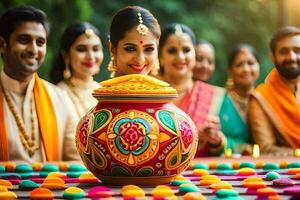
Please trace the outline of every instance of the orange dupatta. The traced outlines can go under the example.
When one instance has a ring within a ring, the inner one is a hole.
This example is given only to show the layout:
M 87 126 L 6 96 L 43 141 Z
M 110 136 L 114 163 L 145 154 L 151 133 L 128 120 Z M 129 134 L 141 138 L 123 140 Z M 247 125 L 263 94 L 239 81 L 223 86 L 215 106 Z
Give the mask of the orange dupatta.
M 0 161 L 8 161 L 9 157 L 8 154 L 8 141 L 6 133 L 5 120 L 4 114 L 3 97 L 3 93 L 1 89 L 0 92 L 0 126 Z
M 45 149 L 46 159 L 48 161 L 58 161 L 59 156 L 58 149 L 58 140 L 57 142 L 58 134 L 58 130 L 56 118 L 51 100 L 45 85 L 41 79 L 40 79 L 37 74 L 34 75 L 35 83 L 33 91 L 39 124 L 42 140 Z M 5 125 L 5 116 L 4 111 L 3 96 L 1 91 L 0 96 L 0 144 L 1 149 L 0 156 L 0 161 L 5 161 L 9 160 L 8 146 L 8 142 L 6 130 Z
M 273 69 L 267 78 L 265 83 L 257 87 L 256 92 L 258 92 L 252 95 L 259 101 L 262 107 L 266 113 L 270 118 L 275 126 L 293 148 L 300 148 L 300 108 L 296 99 L 294 95 L 280 76 L 277 70 Z

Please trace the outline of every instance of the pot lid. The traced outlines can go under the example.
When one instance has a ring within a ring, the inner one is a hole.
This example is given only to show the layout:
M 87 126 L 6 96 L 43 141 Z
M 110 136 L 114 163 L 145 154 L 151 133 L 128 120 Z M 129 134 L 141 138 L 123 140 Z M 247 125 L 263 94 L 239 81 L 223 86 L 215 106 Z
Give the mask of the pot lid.
M 93 95 L 95 97 L 99 100 L 101 99 L 120 100 L 126 101 L 127 100 L 146 100 L 144 99 L 153 100 L 157 100 L 161 99 L 162 100 L 173 99 L 177 97 L 177 90 L 170 86 L 170 84 L 147 75 L 139 74 L 132 74 L 130 75 L 126 75 L 100 82 L 100 87 L 94 90 Z

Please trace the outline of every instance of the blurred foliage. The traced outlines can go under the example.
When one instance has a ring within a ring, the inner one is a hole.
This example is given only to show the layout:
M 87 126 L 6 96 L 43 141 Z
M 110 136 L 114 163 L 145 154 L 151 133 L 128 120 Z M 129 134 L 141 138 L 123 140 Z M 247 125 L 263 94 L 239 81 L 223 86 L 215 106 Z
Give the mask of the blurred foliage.
M 7 8 L 17 5 L 24 4 L 35 6 L 45 11 L 48 15 L 51 26 L 51 31 L 49 36 L 46 61 L 40 72 L 41 76 L 48 80 L 53 57 L 56 55 L 61 35 L 65 27 L 72 23 L 82 21 L 89 21 L 95 25 L 101 30 L 105 59 L 102 65 L 101 73 L 95 78 L 99 81 L 108 78 L 108 73 L 106 67 L 109 60 L 109 54 L 107 48 L 108 34 L 110 23 L 114 13 L 123 7 L 130 5 L 139 5 L 148 9 L 156 16 L 162 27 L 166 24 L 172 22 L 176 22 L 185 23 L 193 29 L 198 39 L 202 38 L 210 41 L 216 47 L 217 69 L 210 82 L 217 85 L 224 85 L 227 78 L 227 52 L 235 45 L 239 43 L 247 43 L 251 44 L 257 49 L 261 65 L 261 75 L 258 82 L 261 82 L 272 67 L 270 59 L 270 53 L 268 45 L 271 35 L 277 27 L 278 21 L 278 6 L 276 0 L 162 0 L 69 0 L 1 0 L 0 7 L 1 14 Z

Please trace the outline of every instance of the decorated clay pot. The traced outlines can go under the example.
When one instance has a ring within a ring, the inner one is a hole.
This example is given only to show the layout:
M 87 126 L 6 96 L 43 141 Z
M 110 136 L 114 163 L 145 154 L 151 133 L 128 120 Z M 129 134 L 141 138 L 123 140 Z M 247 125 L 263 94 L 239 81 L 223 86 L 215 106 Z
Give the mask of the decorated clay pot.
M 81 119 L 77 127 L 76 140 L 77 147 L 83 162 L 90 171 L 102 181 L 112 184 L 161 184 L 169 182 L 174 178 L 185 170 L 193 159 L 196 151 L 198 140 L 198 135 L 194 124 L 188 116 L 171 102 L 177 95 L 176 90 L 171 87 L 166 83 L 145 75 L 128 75 L 108 80 L 100 83 L 100 87 L 94 91 L 94 95 L 98 100 L 97 106 Z

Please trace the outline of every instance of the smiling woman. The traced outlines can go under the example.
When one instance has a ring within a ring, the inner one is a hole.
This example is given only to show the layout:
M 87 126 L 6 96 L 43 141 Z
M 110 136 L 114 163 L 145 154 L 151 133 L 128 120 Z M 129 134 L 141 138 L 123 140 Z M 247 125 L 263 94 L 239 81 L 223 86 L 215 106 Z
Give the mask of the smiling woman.
M 260 66 L 257 55 L 255 49 L 251 45 L 247 44 L 240 44 L 233 48 L 229 55 L 229 74 L 232 79 L 233 85 L 229 88 L 227 88 L 227 94 L 224 99 L 220 112 L 220 122 L 223 132 L 227 139 L 227 148 L 231 148 L 234 153 L 244 154 L 248 154 L 252 152 L 252 145 L 249 144 L 252 143 L 250 131 L 247 122 L 247 117 L 250 94 L 254 89 L 254 85 L 259 75 Z
M 107 69 L 112 72 L 111 76 L 118 76 L 130 74 L 149 74 L 150 72 L 155 73 L 158 69 L 158 59 L 157 57 L 158 53 L 157 48 L 160 35 L 160 27 L 155 17 L 147 10 L 141 7 L 134 6 L 132 7 L 127 7 L 121 10 L 114 16 L 110 29 L 110 45 L 111 61 Z
M 149 185 L 167 183 L 184 170 L 192 160 L 196 151 L 198 138 L 196 128 L 190 118 L 173 104 L 172 100 L 177 96 L 177 91 L 168 84 L 147 75 L 156 70 L 155 65 L 158 59 L 157 47 L 160 34 L 160 28 L 158 22 L 149 11 L 137 6 L 132 7 L 126 7 L 118 12 L 113 19 L 110 30 L 110 49 L 112 57 L 112 61 L 109 67 L 118 76 L 106 81 L 101 82 L 99 88 L 95 89 L 93 94 L 98 100 L 97 106 L 83 117 L 78 124 L 76 135 L 76 143 L 82 159 L 90 171 L 102 181 L 112 184 L 132 184 L 136 185 L 145 184 Z
M 163 30 L 159 43 L 159 58 L 161 66 L 160 71 L 161 79 L 169 83 L 177 90 L 179 95 L 174 102 L 180 108 L 189 115 L 197 126 L 198 130 L 199 140 L 197 152 L 196 156 L 208 156 L 209 154 L 218 155 L 222 150 L 225 143 L 225 139 L 220 129 L 218 115 L 220 106 L 223 100 L 224 93 L 224 89 L 212 86 L 200 81 L 193 81 L 193 73 L 192 71 L 196 63 L 195 46 L 195 36 L 192 30 L 187 25 L 175 23 L 167 25 Z
M 83 22 L 84 23 L 72 24 L 66 29 L 62 37 L 59 52 L 53 66 L 51 73 L 52 82 L 58 83 L 58 86 L 67 91 L 74 105 L 78 118 L 80 118 L 97 103 L 96 99 L 91 95 L 93 90 L 98 87 L 98 83 L 93 80 L 93 75 L 99 73 L 101 64 L 103 60 L 102 44 L 100 38 L 100 33 L 98 29 L 89 23 Z
M 183 24 L 170 24 L 164 28 L 162 36 L 160 39 L 159 54 L 159 58 L 161 66 L 160 72 L 163 77 L 164 81 L 171 83 L 177 90 L 180 94 L 185 91 L 191 88 L 193 84 L 192 75 L 192 70 L 194 67 L 196 62 L 195 57 L 195 47 L 194 49 L 195 41 L 195 36 L 190 28 Z
M 194 80 L 198 80 L 206 82 L 209 80 L 215 70 L 215 50 L 213 45 L 209 42 L 205 40 L 201 40 L 197 43 L 196 48 L 196 64 L 193 70 L 193 78 Z

